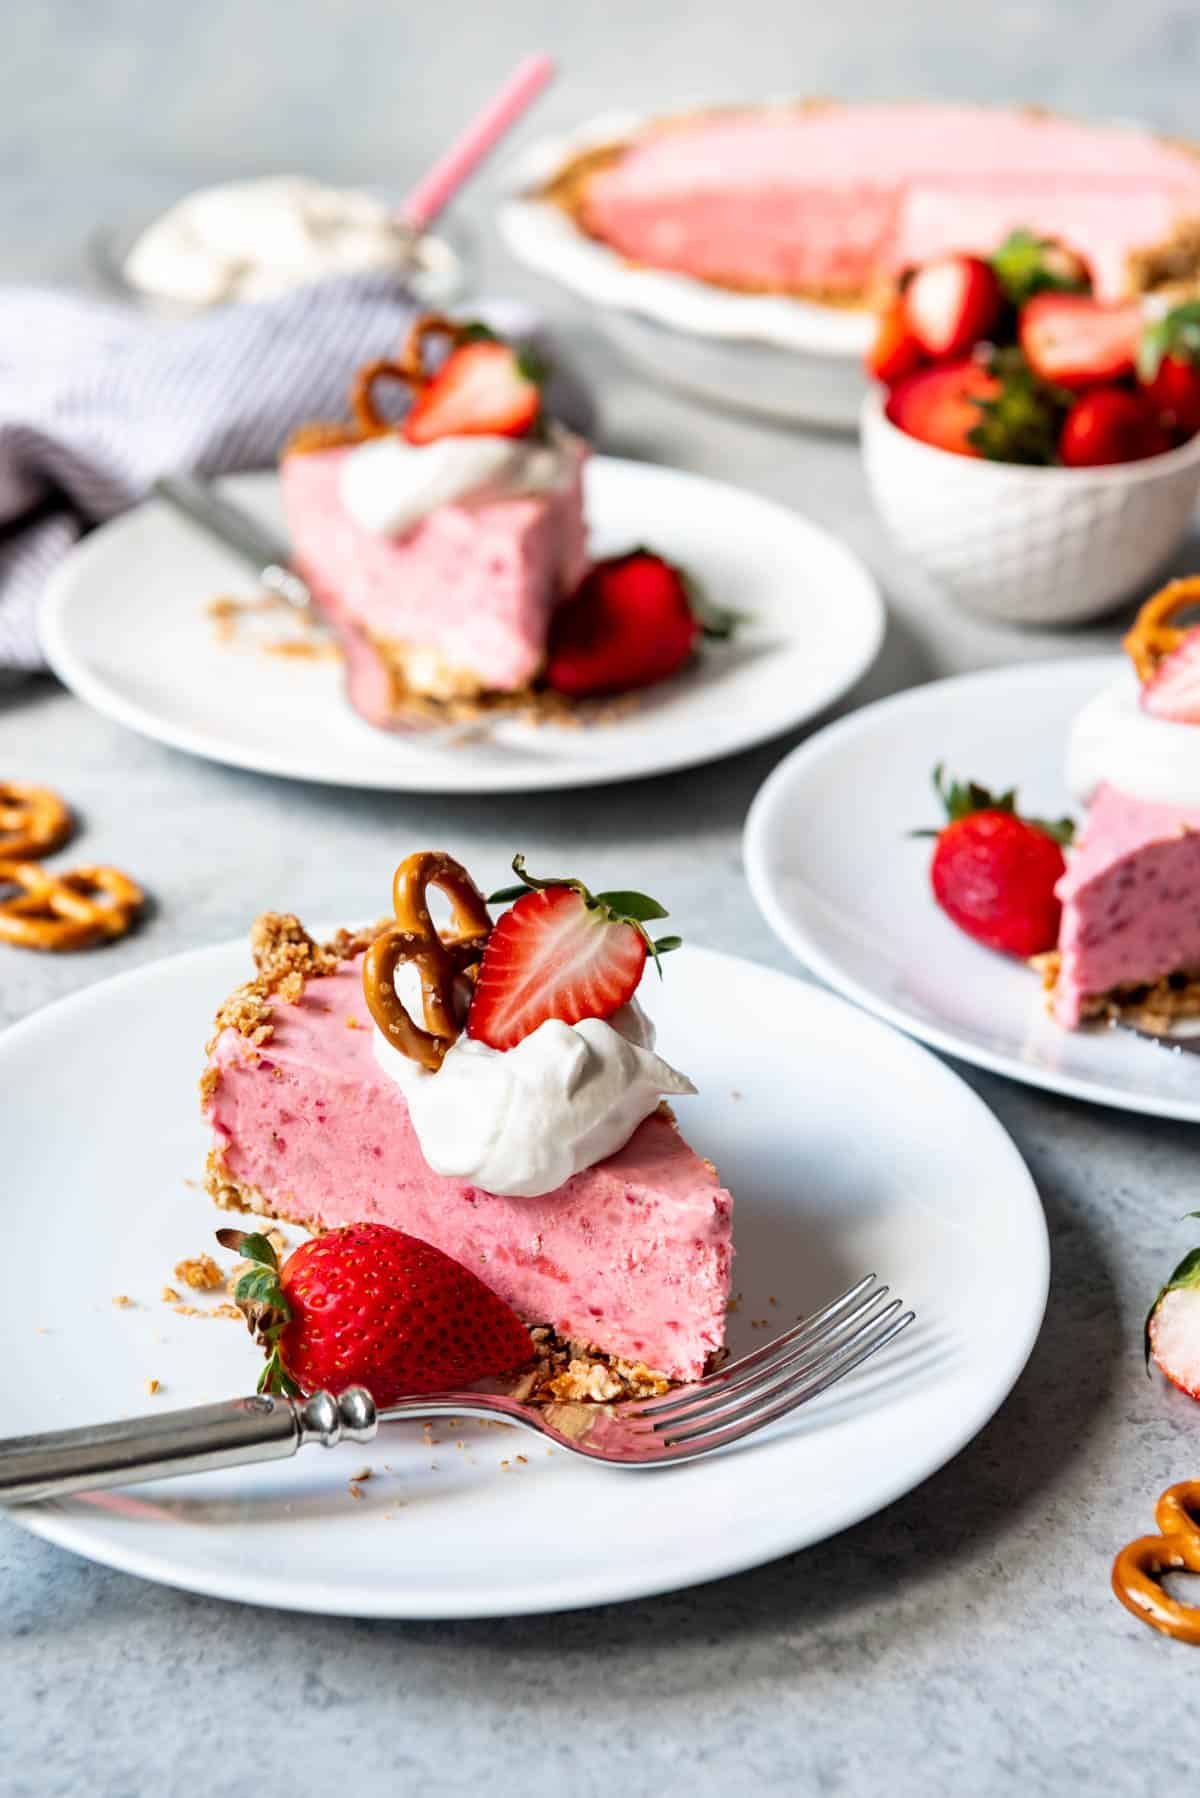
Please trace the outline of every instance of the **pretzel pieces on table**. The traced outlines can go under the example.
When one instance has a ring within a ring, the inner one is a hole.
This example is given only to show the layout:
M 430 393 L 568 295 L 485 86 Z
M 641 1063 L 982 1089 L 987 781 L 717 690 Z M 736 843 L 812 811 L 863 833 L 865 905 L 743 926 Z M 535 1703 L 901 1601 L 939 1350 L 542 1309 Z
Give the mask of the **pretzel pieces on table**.
M 1138 1538 L 1121 1549 L 1113 1564 L 1112 1584 L 1115 1595 L 1135 1617 L 1163 1633 L 1192 1644 L 1200 1645 L 1200 1606 L 1179 1601 L 1164 1590 L 1160 1576 L 1170 1572 L 1200 1573 L 1200 1480 L 1180 1482 L 1166 1490 L 1159 1499 L 1154 1513 L 1161 1535 Z
M 0 860 L 0 942 L 35 950 L 61 952 L 84 948 L 127 934 L 145 900 L 141 888 L 121 871 L 105 866 L 85 866 L 56 875 L 33 861 Z

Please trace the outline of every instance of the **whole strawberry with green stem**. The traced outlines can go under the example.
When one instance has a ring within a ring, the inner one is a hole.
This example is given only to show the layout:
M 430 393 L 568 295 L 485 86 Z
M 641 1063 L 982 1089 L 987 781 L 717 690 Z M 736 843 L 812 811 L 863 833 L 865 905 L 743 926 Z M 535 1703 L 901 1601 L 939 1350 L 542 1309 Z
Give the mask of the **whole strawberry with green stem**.
M 1018 814 L 1015 788 L 996 796 L 975 782 L 946 781 L 941 763 L 934 769 L 933 784 L 947 814 L 947 823 L 936 830 L 913 833 L 937 838 L 930 867 L 931 886 L 938 905 L 965 933 L 994 950 L 1024 959 L 1055 947 L 1062 911 L 1055 889 L 1066 868 L 1062 848 L 1072 840 L 1074 826 L 1068 818 L 1052 821 L 1024 818 Z
M 512 865 L 520 884 L 489 895 L 489 904 L 511 904 L 490 933 L 480 966 L 467 1022 L 467 1035 L 498 1050 L 508 1050 L 551 1018 L 573 1025 L 587 1018 L 607 1019 L 633 998 L 649 956 L 662 971 L 659 956 L 681 946 L 679 936 L 651 937 L 647 924 L 668 916 L 666 909 L 650 896 L 626 889 L 593 893 L 575 877 L 537 878 L 527 873 L 523 856 L 516 855 Z
M 515 1370 L 533 1358 L 533 1342 L 517 1315 L 472 1272 L 433 1246 L 382 1223 L 360 1223 L 332 1230 L 300 1245 L 280 1268 L 272 1243 L 263 1235 L 226 1228 L 217 1232 L 218 1241 L 254 1264 L 238 1280 L 234 1297 L 267 1355 L 257 1390 L 293 1396 L 326 1388 L 337 1394 L 354 1385 L 365 1385 L 381 1408 L 404 1396 L 454 1389 Z

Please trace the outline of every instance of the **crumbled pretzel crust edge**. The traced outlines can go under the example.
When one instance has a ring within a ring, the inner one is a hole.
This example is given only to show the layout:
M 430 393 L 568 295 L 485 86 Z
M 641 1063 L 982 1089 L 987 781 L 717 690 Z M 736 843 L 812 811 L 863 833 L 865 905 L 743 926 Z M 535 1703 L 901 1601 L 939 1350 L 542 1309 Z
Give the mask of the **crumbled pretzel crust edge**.
M 1091 996 L 1085 1001 L 1082 1016 L 1084 1022 L 1124 1021 L 1151 1032 L 1160 1032 L 1181 1019 L 1200 1016 L 1200 970 L 1181 970 L 1153 982 L 1114 988 L 1105 993 Z M 1048 1007 L 1060 973 L 1061 957 L 1058 950 L 1031 959 L 1029 966 L 1040 976 Z

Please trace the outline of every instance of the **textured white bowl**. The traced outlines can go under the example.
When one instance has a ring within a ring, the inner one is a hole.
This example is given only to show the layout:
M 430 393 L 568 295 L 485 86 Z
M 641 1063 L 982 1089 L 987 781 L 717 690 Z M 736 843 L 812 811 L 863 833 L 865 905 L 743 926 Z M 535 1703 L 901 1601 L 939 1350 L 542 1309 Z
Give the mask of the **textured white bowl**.
M 874 501 L 898 548 L 950 598 L 973 612 L 1014 623 L 1060 625 L 1099 617 L 1145 586 L 1186 534 L 1200 491 L 1200 436 L 1173 451 L 1138 462 L 1094 469 L 1037 468 L 960 456 L 922 443 L 887 420 L 882 392 L 872 392 L 864 403 L 861 420 L 863 462 Z

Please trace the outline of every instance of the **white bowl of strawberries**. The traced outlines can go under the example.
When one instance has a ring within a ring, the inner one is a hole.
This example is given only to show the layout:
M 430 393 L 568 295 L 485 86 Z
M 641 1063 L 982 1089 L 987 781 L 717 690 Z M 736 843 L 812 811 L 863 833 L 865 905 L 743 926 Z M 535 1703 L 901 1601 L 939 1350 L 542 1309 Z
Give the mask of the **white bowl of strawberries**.
M 878 384 L 863 404 L 862 443 L 867 478 L 876 504 L 898 547 L 949 597 L 973 611 L 1014 623 L 1060 625 L 1100 616 L 1147 582 L 1187 533 L 1200 489 L 1200 304 L 1188 303 L 1154 317 L 1149 300 L 1106 301 L 1093 295 L 1087 265 L 1062 244 L 1016 231 L 990 260 L 964 254 L 941 257 L 907 273 L 881 310 L 868 368 Z

